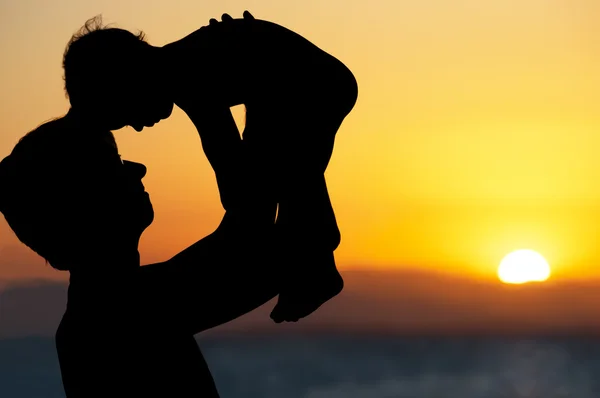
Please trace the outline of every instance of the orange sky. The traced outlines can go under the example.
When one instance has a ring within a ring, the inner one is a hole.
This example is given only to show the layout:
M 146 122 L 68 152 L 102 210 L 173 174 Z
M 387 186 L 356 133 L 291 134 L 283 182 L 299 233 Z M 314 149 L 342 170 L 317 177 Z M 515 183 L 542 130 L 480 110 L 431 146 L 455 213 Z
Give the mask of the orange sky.
M 62 1 L 23 0 L 0 2 L 0 88 L 0 157 L 8 154 L 19 137 L 46 120 L 66 112 L 68 105 L 62 90 L 61 56 L 68 38 L 90 17 L 102 13 L 106 21 L 132 30 L 143 29 L 152 44 L 161 45 L 185 35 L 226 11 L 237 18 L 247 8 L 258 18 L 274 21 L 298 32 L 343 61 L 355 74 L 360 86 L 359 102 L 340 130 L 327 178 L 343 237 L 337 256 L 340 267 L 418 267 L 452 270 L 480 277 L 493 277 L 498 263 L 509 251 L 526 247 L 542 253 L 554 268 L 554 277 L 586 277 L 599 274 L 600 176 L 600 134 L 600 51 L 599 2 L 592 0 L 448 0 L 393 1 L 383 0 L 229 1 L 225 2 L 136 0 Z M 213 230 L 222 215 L 214 177 L 201 149 L 199 138 L 190 121 L 177 108 L 171 118 L 139 135 L 129 128 L 115 132 L 122 156 L 148 165 L 145 184 L 155 206 L 156 220 L 144 235 L 140 247 L 143 263 L 165 260 Z M 17 240 L 0 219 L 0 279 L 55 275 L 38 259 L 15 246 Z

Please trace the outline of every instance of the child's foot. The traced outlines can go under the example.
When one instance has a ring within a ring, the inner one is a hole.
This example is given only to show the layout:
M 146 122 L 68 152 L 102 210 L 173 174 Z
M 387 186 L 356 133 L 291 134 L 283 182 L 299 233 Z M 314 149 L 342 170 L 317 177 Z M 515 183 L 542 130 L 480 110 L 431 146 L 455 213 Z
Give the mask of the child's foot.
M 284 287 L 279 295 L 278 302 L 271 313 L 271 317 L 275 323 L 288 322 L 295 322 L 313 313 L 325 303 L 340 293 L 343 289 L 344 282 L 335 265 L 334 254 L 331 252 L 312 259 L 306 259 L 309 261 L 316 261 L 316 264 L 298 264 L 295 259 L 295 263 L 306 268 L 302 270 L 295 267 L 294 278 Z M 295 253 L 288 253 L 293 256 Z

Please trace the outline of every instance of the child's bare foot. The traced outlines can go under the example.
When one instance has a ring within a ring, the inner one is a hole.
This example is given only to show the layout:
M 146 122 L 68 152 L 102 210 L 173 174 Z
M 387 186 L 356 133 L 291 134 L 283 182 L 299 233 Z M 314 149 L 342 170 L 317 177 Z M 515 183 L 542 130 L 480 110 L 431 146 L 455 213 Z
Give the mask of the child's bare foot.
M 306 257 L 306 261 L 318 262 L 313 264 L 298 264 L 299 257 L 294 261 L 300 268 L 295 267 L 295 272 L 288 277 L 293 278 L 286 284 L 279 295 L 278 302 L 271 313 L 271 317 L 275 323 L 288 322 L 295 322 L 313 313 L 325 303 L 340 293 L 343 289 L 343 280 L 335 265 L 334 254 L 331 252 L 325 255 L 321 254 L 311 259 Z M 306 256 L 298 256 L 304 258 Z

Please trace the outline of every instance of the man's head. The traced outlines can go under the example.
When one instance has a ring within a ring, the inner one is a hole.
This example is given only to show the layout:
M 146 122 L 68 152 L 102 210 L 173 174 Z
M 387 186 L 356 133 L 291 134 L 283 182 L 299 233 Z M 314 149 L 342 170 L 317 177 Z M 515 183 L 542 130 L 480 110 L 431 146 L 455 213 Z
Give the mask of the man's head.
M 99 16 L 87 21 L 80 31 L 73 36 L 67 45 L 63 59 L 65 90 L 73 109 L 83 116 L 96 126 L 109 130 L 115 130 L 129 125 L 140 131 L 145 126 L 150 126 L 170 116 L 173 108 L 173 102 L 169 97 L 161 70 L 160 49 L 152 46 L 145 41 L 143 32 L 136 35 L 126 30 L 104 26 Z
M 141 234 L 153 220 L 152 205 L 141 181 L 147 170 L 142 164 L 121 161 L 112 132 L 92 131 L 84 135 L 68 116 L 44 124 L 23 137 L 14 148 L 11 154 L 0 162 L 0 209 L 10 226 L 21 241 L 47 260 L 55 269 L 68 270 L 91 263 L 95 258 L 100 261 L 118 260 L 137 252 L 137 247 Z

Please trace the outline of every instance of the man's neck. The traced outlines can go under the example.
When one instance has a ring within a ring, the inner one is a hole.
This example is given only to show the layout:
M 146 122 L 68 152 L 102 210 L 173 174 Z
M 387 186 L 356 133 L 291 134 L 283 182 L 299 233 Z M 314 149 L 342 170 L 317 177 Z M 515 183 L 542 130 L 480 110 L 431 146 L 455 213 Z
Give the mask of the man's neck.
M 119 253 L 119 255 L 111 256 L 103 255 L 93 256 L 89 261 L 83 262 L 70 269 L 70 283 L 68 296 L 69 304 L 74 304 L 86 306 L 105 303 L 109 303 L 126 293 L 128 289 L 135 277 L 140 265 L 140 258 L 137 250 L 129 253 Z
M 85 128 L 86 134 L 90 134 L 96 132 L 106 133 L 109 129 L 103 126 L 99 123 L 100 119 L 93 116 L 86 112 L 81 108 L 71 107 L 65 116 L 64 119 L 68 121 L 70 125 L 78 129 Z M 90 122 L 92 120 L 95 122 Z

